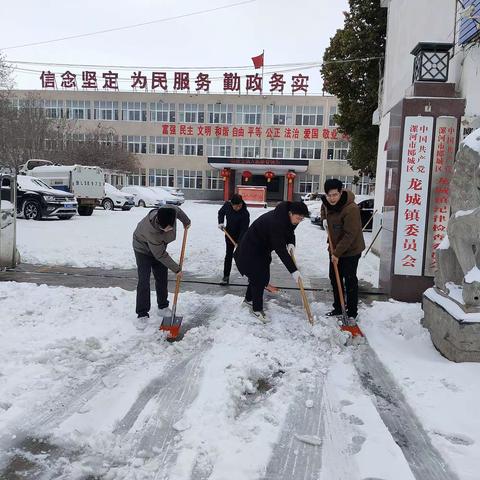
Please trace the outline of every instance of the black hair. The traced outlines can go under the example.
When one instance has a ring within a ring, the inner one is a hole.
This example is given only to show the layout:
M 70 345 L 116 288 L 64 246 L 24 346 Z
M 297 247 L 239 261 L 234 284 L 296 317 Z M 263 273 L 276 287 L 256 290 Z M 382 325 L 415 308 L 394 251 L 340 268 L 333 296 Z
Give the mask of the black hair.
M 309 217 L 309 212 L 308 208 L 304 202 L 299 201 L 297 202 L 291 202 L 289 208 L 289 210 L 292 214 L 296 214 L 301 215 L 305 217 Z
M 166 228 L 168 226 L 174 226 L 176 218 L 176 211 L 172 208 L 159 208 L 156 217 L 160 227 L 162 228 Z
M 232 205 L 238 205 L 243 203 L 243 199 L 241 195 L 239 194 L 233 194 L 230 201 Z
M 343 188 L 343 182 L 338 179 L 327 179 L 324 184 L 324 191 L 327 195 L 328 194 L 330 190 L 337 190 L 341 192 Z

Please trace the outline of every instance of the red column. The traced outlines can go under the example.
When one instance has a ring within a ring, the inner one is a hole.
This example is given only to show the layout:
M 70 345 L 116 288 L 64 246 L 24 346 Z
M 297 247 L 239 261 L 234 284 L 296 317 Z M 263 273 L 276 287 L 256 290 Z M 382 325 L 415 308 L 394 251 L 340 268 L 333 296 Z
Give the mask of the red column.
M 293 201 L 294 187 L 294 179 L 287 179 L 288 184 L 287 187 L 287 201 Z
M 231 197 L 230 192 L 230 184 L 232 171 L 231 169 L 227 169 L 229 173 L 229 175 L 225 177 L 224 186 L 224 191 L 223 189 L 224 197 L 224 201 L 228 201 L 230 198 Z

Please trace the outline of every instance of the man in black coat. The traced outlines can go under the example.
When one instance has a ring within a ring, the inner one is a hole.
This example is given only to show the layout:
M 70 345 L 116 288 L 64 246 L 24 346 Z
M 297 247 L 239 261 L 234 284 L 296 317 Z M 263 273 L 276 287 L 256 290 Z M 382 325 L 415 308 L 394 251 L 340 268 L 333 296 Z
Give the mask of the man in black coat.
M 230 201 L 225 202 L 218 212 L 218 228 L 228 233 L 232 238 L 238 244 L 249 226 L 250 220 L 250 216 L 245 203 L 240 194 L 234 194 Z M 221 284 L 228 286 L 235 246 L 225 234 L 226 250 L 223 277 Z M 226 217 L 226 227 L 224 223 Z
M 295 244 L 295 238 L 294 231 L 297 226 L 304 218 L 309 216 L 308 207 L 302 202 L 280 202 L 274 210 L 266 213 L 253 222 L 242 239 L 234 255 L 237 266 L 241 274 L 248 277 L 249 282 L 244 301 L 247 305 L 252 307 L 253 314 L 264 323 L 269 322 L 263 310 L 263 290 L 269 284 L 270 274 L 271 252 L 275 251 L 296 282 L 301 278 L 300 273 L 292 259 L 290 254 L 294 252 Z

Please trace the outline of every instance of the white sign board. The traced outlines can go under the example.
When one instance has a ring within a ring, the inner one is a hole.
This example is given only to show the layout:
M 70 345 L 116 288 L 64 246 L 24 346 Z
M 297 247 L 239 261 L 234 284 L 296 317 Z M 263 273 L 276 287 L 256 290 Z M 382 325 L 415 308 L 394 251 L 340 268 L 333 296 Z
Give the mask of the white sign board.
M 394 271 L 394 275 L 421 276 L 423 269 L 425 231 L 427 216 L 427 205 L 429 189 L 429 179 L 433 130 L 433 117 L 412 116 L 405 118 L 402 155 L 400 166 L 400 176 L 399 205 L 397 213 L 397 227 Z

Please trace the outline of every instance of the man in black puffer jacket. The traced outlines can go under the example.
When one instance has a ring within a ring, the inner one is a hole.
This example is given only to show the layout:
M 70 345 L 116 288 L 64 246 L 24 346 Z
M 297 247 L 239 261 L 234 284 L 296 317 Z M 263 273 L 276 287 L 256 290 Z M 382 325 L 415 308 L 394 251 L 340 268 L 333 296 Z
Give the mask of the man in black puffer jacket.
M 302 202 L 281 202 L 273 211 L 266 213 L 253 222 L 242 239 L 234 254 L 235 261 L 241 274 L 248 277 L 249 283 L 244 302 L 253 309 L 253 314 L 264 323 L 269 322 L 263 310 L 263 290 L 269 284 L 270 274 L 271 252 L 275 251 L 284 265 L 298 284 L 300 274 L 290 255 L 295 249 L 295 237 L 294 230 L 303 219 L 309 216 L 308 207 Z
M 250 220 L 250 216 L 245 203 L 240 194 L 234 194 L 230 201 L 225 202 L 218 212 L 218 226 L 222 231 L 226 230 L 236 243 L 238 244 L 249 226 Z M 223 277 L 221 284 L 228 286 L 235 246 L 225 234 L 226 250 Z M 226 227 L 224 223 L 226 217 Z

